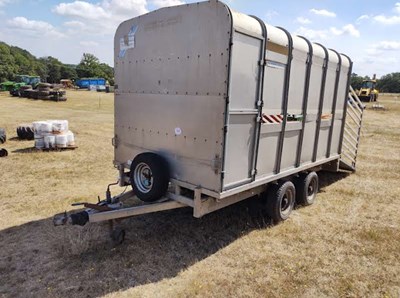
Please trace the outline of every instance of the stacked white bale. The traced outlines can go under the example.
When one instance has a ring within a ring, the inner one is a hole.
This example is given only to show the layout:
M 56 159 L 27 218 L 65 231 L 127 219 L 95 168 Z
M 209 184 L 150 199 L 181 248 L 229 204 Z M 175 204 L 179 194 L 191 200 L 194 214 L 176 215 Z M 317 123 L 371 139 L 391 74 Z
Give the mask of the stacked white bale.
M 35 148 L 40 149 L 47 148 L 45 149 L 58 148 L 65 148 L 75 146 L 75 142 L 74 135 L 69 129 L 69 125 L 67 120 L 48 120 L 44 121 L 39 121 L 33 122 L 34 135 L 35 141 Z

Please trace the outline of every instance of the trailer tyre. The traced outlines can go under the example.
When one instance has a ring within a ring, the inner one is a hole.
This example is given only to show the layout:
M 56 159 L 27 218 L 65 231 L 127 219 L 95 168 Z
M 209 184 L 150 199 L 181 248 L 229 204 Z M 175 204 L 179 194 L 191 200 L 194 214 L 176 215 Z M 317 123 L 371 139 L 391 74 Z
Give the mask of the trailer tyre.
M 296 181 L 296 200 L 297 204 L 301 205 L 306 206 L 312 205 L 315 201 L 318 190 L 318 176 L 316 172 L 311 172 L 307 174 L 302 174 Z
M 131 171 L 130 178 L 132 187 L 134 192 L 139 199 L 145 202 L 152 202 L 158 200 L 166 193 L 170 179 L 169 168 L 167 161 L 159 155 L 152 153 L 142 153 L 135 157 L 131 165 Z
M 294 184 L 290 181 L 283 181 L 278 184 L 270 186 L 267 191 L 267 214 L 273 219 L 274 223 L 278 223 L 284 221 L 288 219 L 294 207 L 295 200 L 296 194 L 296 190 Z
M 1 128 L 0 129 L 0 144 L 2 144 L 6 142 L 6 133 L 5 129 Z

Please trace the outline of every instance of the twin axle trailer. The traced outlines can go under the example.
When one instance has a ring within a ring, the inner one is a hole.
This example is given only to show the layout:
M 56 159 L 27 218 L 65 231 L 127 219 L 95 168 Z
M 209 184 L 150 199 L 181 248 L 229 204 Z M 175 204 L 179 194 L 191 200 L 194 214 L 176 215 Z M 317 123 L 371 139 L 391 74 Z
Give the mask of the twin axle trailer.
M 115 154 L 114 163 L 120 174 L 119 186 L 132 185 L 132 191 L 112 198 L 108 190 L 107 199 L 96 204 L 83 203 L 88 209 L 79 213 L 58 215 L 54 219 L 55 224 L 96 222 L 105 220 L 114 221 L 139 214 L 192 206 L 194 217 L 199 217 L 253 196 L 263 197 L 270 217 L 277 222 L 287 219 L 296 201 L 305 205 L 313 204 L 318 188 L 318 170 L 354 171 L 355 167 L 362 120 L 363 106 L 350 86 L 352 63 L 349 57 L 299 36 L 292 35 L 285 29 L 268 25 L 258 18 L 233 11 L 220 1 L 210 1 L 160 9 L 124 22 L 117 29 L 114 42 L 115 56 L 115 135 L 112 142 Z M 135 195 L 146 204 L 124 209 L 122 200 Z M 124 236 L 124 231 L 114 227 L 113 238 L 119 242 Z

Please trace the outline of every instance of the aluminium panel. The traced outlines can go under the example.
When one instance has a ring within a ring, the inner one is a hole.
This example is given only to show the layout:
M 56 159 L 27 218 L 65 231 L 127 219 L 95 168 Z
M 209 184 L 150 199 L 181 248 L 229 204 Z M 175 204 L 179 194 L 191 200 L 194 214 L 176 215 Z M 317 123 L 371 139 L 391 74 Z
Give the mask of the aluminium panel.
M 172 177 L 217 192 L 221 191 L 221 160 L 223 152 L 224 125 L 230 43 L 231 19 L 228 8 L 220 2 L 213 1 L 160 9 L 124 22 L 118 28 L 114 39 L 115 57 L 115 76 L 117 87 L 115 93 L 115 133 L 117 142 L 114 159 L 116 163 L 127 165 L 137 154 L 148 151 L 157 152 L 165 156 L 170 162 L 172 170 Z
M 262 52 L 263 38 L 261 35 L 259 38 L 238 32 L 234 32 L 231 62 L 231 70 L 229 100 L 229 111 L 227 132 L 226 139 L 226 148 L 224 162 L 224 190 L 250 181 L 252 173 L 252 161 L 254 157 L 254 153 L 256 126 L 259 76 L 259 63 Z

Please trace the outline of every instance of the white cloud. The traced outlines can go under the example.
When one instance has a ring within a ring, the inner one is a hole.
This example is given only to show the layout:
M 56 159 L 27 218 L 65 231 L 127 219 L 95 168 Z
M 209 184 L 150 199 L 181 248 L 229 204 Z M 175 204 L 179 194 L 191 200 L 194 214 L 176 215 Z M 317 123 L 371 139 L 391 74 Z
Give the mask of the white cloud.
M 386 51 L 400 50 L 400 41 L 381 41 L 374 47 L 380 50 L 388 50 Z
M 71 29 L 68 33 L 72 33 L 72 28 L 85 27 L 86 33 L 103 35 L 106 34 L 113 34 L 120 23 L 126 20 L 148 12 L 146 7 L 148 1 L 144 0 L 103 0 L 102 2 L 92 3 L 78 0 L 70 3 L 61 3 L 55 6 L 52 11 L 60 15 L 71 18 L 72 19 L 64 24 Z
M 44 21 L 30 20 L 24 17 L 15 17 L 7 21 L 8 27 L 12 29 L 23 31 L 31 35 L 49 36 L 56 37 L 62 37 L 65 35 L 58 31 L 50 24 Z
M 316 30 L 303 27 L 299 27 L 295 32 L 296 35 L 300 35 L 308 38 L 313 41 L 324 40 L 328 38 L 328 36 L 329 32 L 326 30 Z
M 357 17 L 356 23 L 359 24 L 364 20 L 367 20 L 371 18 L 369 15 L 361 15 L 358 19 Z
M 393 11 L 399 15 L 388 16 L 381 14 L 374 17 L 373 19 L 379 23 L 386 25 L 395 25 L 400 24 L 400 2 L 397 2 L 394 7 Z
M 318 10 L 313 8 L 313 9 L 310 10 L 311 13 L 322 16 L 327 17 L 336 17 L 336 14 L 334 12 L 330 12 L 330 11 L 324 9 Z
M 312 23 L 311 20 L 307 19 L 309 18 L 301 17 L 297 17 L 296 20 L 296 22 L 302 24 L 307 25 L 305 24 L 310 24 Z
M 348 24 L 339 29 L 338 29 L 335 27 L 331 27 L 330 30 L 331 33 L 337 36 L 347 35 L 355 37 L 360 37 L 360 33 L 352 24 Z
M 400 2 L 397 2 L 395 5 L 394 11 L 399 14 L 400 14 Z
M 64 25 L 68 27 L 75 28 L 84 28 L 85 26 L 86 25 L 82 22 L 78 21 L 73 20 L 75 21 L 70 21 L 64 22 Z
M 0 7 L 3 6 L 4 6 L 12 1 L 10 0 L 0 0 Z
M 185 2 L 184 1 L 176 0 L 151 0 L 150 2 L 156 7 L 158 8 L 170 6 L 175 6 L 185 4 Z
M 382 24 L 387 25 L 395 25 L 400 24 L 400 16 L 390 16 L 390 17 L 383 15 L 378 15 L 374 17 L 374 20 Z
M 273 10 L 268 10 L 265 15 L 266 19 L 269 20 L 273 19 L 274 17 L 279 16 L 279 13 L 277 11 Z
M 99 45 L 100 44 L 94 41 L 81 41 L 79 44 L 85 47 L 94 47 Z
M 93 4 L 83 1 L 76 1 L 71 3 L 61 3 L 56 6 L 52 11 L 58 14 L 65 16 L 77 17 L 85 19 L 97 19 L 107 17 L 110 15 L 104 10 L 104 8 L 97 4 Z
M 400 49 L 400 41 L 389 41 L 385 40 L 387 41 L 380 41 L 379 43 L 372 45 L 368 48 L 366 50 L 367 54 L 371 56 L 385 56 L 383 57 L 388 58 L 391 56 L 386 55 L 382 55 L 385 53 L 383 52 L 394 51 L 399 51 Z

